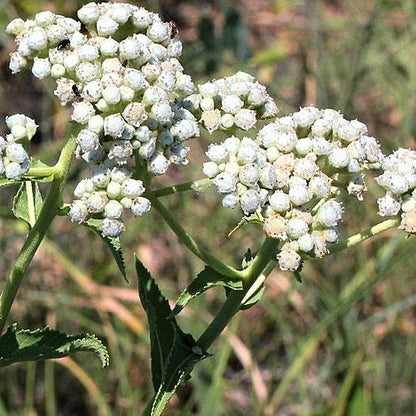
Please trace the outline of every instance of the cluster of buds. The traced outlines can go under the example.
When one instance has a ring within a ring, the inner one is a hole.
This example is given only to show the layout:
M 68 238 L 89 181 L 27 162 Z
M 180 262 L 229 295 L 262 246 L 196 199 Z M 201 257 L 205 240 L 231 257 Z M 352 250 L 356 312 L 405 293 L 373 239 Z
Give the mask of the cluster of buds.
M 125 209 L 129 209 L 136 216 L 141 216 L 150 210 L 151 205 L 149 200 L 142 196 L 145 190 L 142 181 L 137 179 L 133 179 L 130 171 L 124 168 L 115 167 L 111 167 L 106 164 L 102 164 L 95 169 L 89 179 L 83 179 L 77 186 L 74 192 L 75 199 L 71 205 L 69 215 L 72 221 L 81 223 L 86 221 L 91 214 L 96 214 L 104 218 L 100 226 L 101 231 L 104 236 L 116 238 L 124 231 L 124 223 L 120 220 Z
M 277 115 L 278 109 L 274 101 L 267 92 L 265 87 L 256 81 L 254 77 L 249 74 L 240 71 L 234 75 L 202 84 L 198 86 L 199 94 L 193 94 L 186 98 L 184 104 L 199 118 L 206 129 L 211 133 L 219 129 L 226 131 L 236 127 L 244 130 L 248 130 L 255 126 L 258 118 L 269 118 Z
M 367 136 L 366 126 L 358 121 L 346 121 L 340 113 L 333 110 L 320 110 L 314 107 L 306 107 L 288 116 L 280 118 L 262 128 L 254 139 L 246 137 L 240 139 L 234 136 L 227 138 L 223 143 L 210 145 L 206 154 L 211 161 L 204 163 L 203 171 L 213 182 L 219 192 L 224 195 L 222 201 L 224 206 L 233 208 L 239 205 L 246 216 L 256 213 L 263 219 L 265 235 L 280 240 L 283 244 L 278 260 L 281 269 L 295 271 L 300 267 L 302 260 L 301 253 L 308 253 L 320 258 L 328 252 L 327 244 L 336 242 L 338 238 L 338 224 L 342 217 L 343 208 L 335 198 L 341 188 L 362 199 L 362 192 L 366 189 L 362 174 L 363 170 L 379 167 L 384 157 L 375 138 Z
M 401 223 L 400 227 L 409 233 L 416 233 L 416 151 L 401 148 L 390 155 L 385 157 L 381 165 L 383 173 L 376 178 L 377 183 L 385 189 L 386 193 L 383 197 L 378 199 L 379 216 L 395 216 L 401 213 Z
M 6 123 L 11 132 L 4 137 L 6 138 L 0 137 L 0 175 L 12 180 L 17 180 L 21 178 L 23 174 L 28 172 L 30 165 L 30 159 L 25 148 L 36 132 L 37 126 L 34 121 L 34 120 L 22 114 L 16 114 L 6 118 Z
M 63 105 L 72 103 L 72 120 L 82 126 L 76 138 L 76 156 L 93 165 L 91 176 L 77 184 L 69 214 L 74 222 L 85 222 L 91 217 L 100 219 L 103 236 L 118 237 L 125 228 L 121 218 L 124 211 L 129 210 L 138 217 L 150 210 L 150 201 L 144 197 L 145 189 L 140 178 L 142 166 L 146 166 L 148 174 L 159 175 L 165 174 L 171 164 L 186 164 L 189 149 L 184 143 L 189 139 L 199 136 L 199 123 L 209 131 L 224 130 L 229 137 L 221 143 L 210 145 L 206 153 L 209 159 L 202 168 L 223 196 L 222 205 L 231 208 L 240 207 L 247 218 L 254 215 L 262 221 L 265 234 L 280 241 L 279 265 L 282 270 L 298 270 L 302 263 L 302 255 L 321 257 L 328 252 L 328 244 L 336 242 L 339 236 L 338 227 L 344 209 L 336 198 L 342 189 L 361 200 L 366 187 L 363 172 L 367 169 L 383 169 L 377 181 L 387 192 L 378 202 L 380 216 L 402 215 L 401 227 L 409 232 L 416 233 L 416 152 L 402 149 L 387 157 L 383 155 L 376 139 L 367 135 L 367 126 L 356 120 L 348 121 L 337 111 L 306 107 L 288 116 L 279 118 L 261 128 L 255 137 L 236 137 L 242 132 L 254 128 L 258 120 L 277 116 L 277 106 L 264 87 L 252 76 L 243 72 L 199 85 L 197 93 L 189 75 L 185 74 L 179 61 L 182 45 L 173 22 L 166 23 L 156 14 L 134 5 L 115 3 L 88 3 L 78 10 L 79 21 L 46 11 L 36 14 L 33 20 L 14 19 L 5 30 L 16 39 L 17 50 L 11 54 L 10 69 L 15 74 L 30 65 L 33 75 L 41 79 L 48 77 L 56 79 L 55 95 Z M 0 175 L 10 179 L 18 179 L 29 170 L 30 160 L 25 148 L 36 130 L 35 122 L 22 114 L 7 117 L 6 122 L 12 132 L 5 139 L 0 136 Z
M 11 54 L 10 68 L 14 74 L 30 64 L 35 76 L 41 79 L 51 77 L 56 79 L 55 95 L 62 104 L 72 103 L 73 109 L 71 119 L 82 126 L 77 138 L 76 155 L 90 164 L 103 165 L 110 169 L 123 167 L 135 172 L 137 159 L 144 161 L 150 173 L 154 175 L 164 174 L 171 164 L 186 164 L 189 149 L 183 142 L 199 135 L 199 128 L 196 118 L 183 104 L 183 99 L 194 92 L 194 86 L 190 76 L 183 73 L 183 68 L 177 58 L 181 55 L 182 45 L 173 22 L 164 23 L 157 14 L 131 4 L 107 3 L 89 3 L 77 10 L 79 21 L 61 16 L 48 11 L 39 13 L 31 20 L 14 19 L 5 30 L 16 38 L 17 50 Z

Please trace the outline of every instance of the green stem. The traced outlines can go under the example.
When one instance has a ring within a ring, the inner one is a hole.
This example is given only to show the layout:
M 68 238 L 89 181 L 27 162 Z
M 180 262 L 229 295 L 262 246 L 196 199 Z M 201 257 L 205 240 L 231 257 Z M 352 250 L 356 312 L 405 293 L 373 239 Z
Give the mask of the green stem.
M 35 384 L 36 366 L 36 362 L 28 362 L 26 365 L 25 395 L 23 414 L 25 416 L 30 416 L 34 411 L 34 400 Z
M 28 236 L 4 284 L 3 290 L 0 296 L 0 334 L 4 328 L 7 318 L 21 282 L 47 230 L 55 216 L 61 201 L 63 189 L 76 145 L 76 134 L 79 129 L 79 126 L 71 124 L 68 134 L 69 139 L 62 150 L 58 161 L 55 166 L 56 172 L 43 206 L 38 218 L 32 229 L 29 231 Z
M 38 167 L 30 168 L 28 172 L 24 175 L 24 177 L 33 178 L 41 178 L 51 176 L 55 176 L 53 175 L 59 174 L 59 169 L 60 169 L 56 164 L 55 166 L 49 167 Z
M 162 203 L 149 192 L 146 196 L 150 199 L 153 207 L 164 219 L 180 240 L 187 248 L 208 265 L 219 273 L 236 280 L 241 280 L 242 272 L 234 268 L 223 263 L 216 258 L 209 252 L 198 245 L 196 242 L 175 219 Z
M 264 242 L 258 253 L 250 265 L 241 273 L 244 280 L 244 289 L 240 291 L 232 291 L 221 309 L 208 327 L 198 340 L 198 345 L 205 350 L 212 344 L 235 314 L 239 311 L 242 302 L 248 293 L 258 286 L 262 284 L 267 276 L 275 268 L 275 262 L 273 260 L 278 250 L 278 244 L 276 240 L 268 238 Z M 374 226 L 369 229 L 350 237 L 346 240 L 332 247 L 331 251 L 338 251 L 356 244 L 374 235 L 393 227 L 395 227 L 400 223 L 400 219 L 394 218 L 382 222 Z
M 271 262 L 272 258 L 276 251 L 277 243 L 274 239 L 267 238 L 264 242 L 257 255 L 250 265 L 242 272 L 244 276 L 244 286 L 243 290 L 234 290 L 230 293 L 222 307 L 210 324 L 198 340 L 197 343 L 203 350 L 207 350 L 211 344 L 215 341 L 233 317 L 240 309 L 241 305 L 249 292 L 252 291 L 252 287 L 256 288 L 262 284 L 266 278 L 275 267 L 275 262 Z
M 54 373 L 55 363 L 50 360 L 45 361 L 44 374 L 45 403 L 45 408 L 46 416 L 56 416 L 57 414 L 56 394 Z
M 187 182 L 158 189 L 153 191 L 153 196 L 157 197 L 170 195 L 173 194 L 185 191 L 193 190 L 197 192 L 203 191 L 207 188 L 212 185 L 212 179 L 200 179 L 200 180 L 189 182 Z
M 202 350 L 206 351 L 210 346 L 217 338 L 221 333 L 233 317 L 240 309 L 242 299 L 245 297 L 247 290 L 234 290 L 228 295 L 227 299 L 218 313 L 204 332 L 197 341 L 198 347 L 199 345 Z
M 330 247 L 331 253 L 343 250 L 359 243 L 377 234 L 387 230 L 391 228 L 397 227 L 400 223 L 400 218 L 394 218 L 392 219 L 388 219 L 382 222 L 377 224 L 370 228 L 354 235 L 341 242 Z
M 245 279 L 249 281 L 254 277 L 258 277 L 269 262 L 274 259 L 278 251 L 278 247 L 279 241 L 275 239 L 271 238 L 266 238 L 257 254 L 253 260 L 249 265 L 242 273 Z

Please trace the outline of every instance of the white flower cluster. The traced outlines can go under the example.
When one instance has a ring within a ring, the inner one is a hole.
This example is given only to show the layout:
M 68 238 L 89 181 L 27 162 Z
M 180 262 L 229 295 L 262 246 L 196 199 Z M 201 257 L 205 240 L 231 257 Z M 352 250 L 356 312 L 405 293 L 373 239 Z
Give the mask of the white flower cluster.
M 401 223 L 400 227 L 409 233 L 416 233 L 416 151 L 401 148 L 385 158 L 381 165 L 383 173 L 376 178 L 377 183 L 386 190 L 386 194 L 377 200 L 380 216 L 395 216 L 401 213 Z
M 6 123 L 11 133 L 6 135 L 6 138 L 0 137 L 0 175 L 12 180 L 16 180 L 20 179 L 22 175 L 29 171 L 30 164 L 30 160 L 24 146 L 29 142 L 36 132 L 37 126 L 34 121 L 34 120 L 22 114 L 17 114 L 6 117 Z
M 164 23 L 157 14 L 133 5 L 117 3 L 88 3 L 78 10 L 79 22 L 47 11 L 38 13 L 33 20 L 14 19 L 5 30 L 16 38 L 17 50 L 11 54 L 10 68 L 14 74 L 31 63 L 33 74 L 39 78 L 55 77 L 57 86 L 54 93 L 63 105 L 69 102 L 73 105 L 72 120 L 83 126 L 77 138 L 76 155 L 89 163 L 104 166 L 108 169 L 126 168 L 133 172 L 136 158 L 144 160 L 150 173 L 154 175 L 164 174 L 171 164 L 186 164 L 189 148 L 183 144 L 186 140 L 199 136 L 199 128 L 196 118 L 183 104 L 183 99 L 194 92 L 194 85 L 189 75 L 183 74 L 183 68 L 177 58 L 181 55 L 182 45 L 173 22 Z
M 81 223 L 86 221 L 91 214 L 100 214 L 104 216 L 104 219 L 100 226 L 103 235 L 109 237 L 118 237 L 124 229 L 124 223 L 120 220 L 125 209 L 130 209 L 133 214 L 140 217 L 150 210 L 150 201 L 142 196 L 145 190 L 142 181 L 137 179 L 133 179 L 130 171 L 124 168 L 114 167 L 110 167 L 105 164 L 101 164 L 93 172 L 90 179 L 83 179 L 77 186 L 74 192 L 76 198 L 71 205 L 69 215 L 73 221 Z
M 256 124 L 258 118 L 267 118 L 275 116 L 279 110 L 274 101 L 267 92 L 265 87 L 257 82 L 254 77 L 249 74 L 240 71 L 234 75 L 202 84 L 198 86 L 199 93 L 190 95 L 185 101 L 185 105 L 189 108 L 192 113 L 199 117 L 206 129 L 211 133 L 219 129 L 226 130 L 236 127 L 244 130 L 248 130 Z
M 255 139 L 244 137 L 240 139 L 234 136 L 227 138 L 223 143 L 210 145 L 206 154 L 211 161 L 204 163 L 203 170 L 204 174 L 213 180 L 218 192 L 224 194 L 222 202 L 224 206 L 233 208 L 239 205 L 245 214 L 261 213 L 264 220 L 264 230 L 267 236 L 281 240 L 284 244 L 278 258 L 281 270 L 297 270 L 301 264 L 300 252 L 311 253 L 321 258 L 327 251 L 327 243 L 337 242 L 338 236 L 337 226 L 342 217 L 343 207 L 334 197 L 339 190 L 333 185 L 342 186 L 360 199 L 365 187 L 361 174 L 364 168 L 378 167 L 383 157 L 376 139 L 366 135 L 367 131 L 365 125 L 357 121 L 346 121 L 340 113 L 333 110 L 320 110 L 313 107 L 307 107 L 286 117 L 279 118 L 262 128 Z

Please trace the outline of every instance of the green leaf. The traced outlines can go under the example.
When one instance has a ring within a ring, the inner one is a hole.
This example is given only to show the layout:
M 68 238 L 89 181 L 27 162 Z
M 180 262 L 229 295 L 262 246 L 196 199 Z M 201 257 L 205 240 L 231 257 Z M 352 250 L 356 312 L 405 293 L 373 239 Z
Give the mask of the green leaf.
M 230 6 L 225 12 L 225 19 L 222 34 L 222 38 L 220 43 L 223 47 L 232 51 L 235 57 L 241 60 L 247 60 L 252 53 L 248 39 L 249 30 L 241 15 L 240 11 L 236 8 Z
M 204 270 L 201 271 L 184 291 L 180 295 L 172 312 L 172 315 L 178 315 L 190 300 L 204 292 L 210 288 L 220 286 L 229 288 L 233 290 L 242 290 L 243 286 L 241 281 L 236 281 L 224 276 L 207 266 Z
M 107 237 L 102 235 L 99 227 L 102 221 L 97 219 L 90 218 L 85 224 L 89 228 L 93 231 L 101 238 L 102 238 L 105 243 L 110 250 L 123 277 L 127 283 L 129 283 L 126 272 L 124 257 L 122 247 L 119 239 L 115 238 Z
M 164 374 L 163 381 L 152 401 L 151 416 L 160 416 L 170 399 L 175 393 L 178 388 L 189 378 L 189 375 L 195 364 L 206 358 L 208 354 L 200 349 L 193 338 L 189 335 L 185 334 L 179 329 L 175 330 L 174 345 L 166 363 Z
M 298 270 L 294 272 L 294 276 L 296 280 L 300 283 L 302 283 L 303 282 L 301 274 L 299 270 Z
M 32 331 L 28 330 L 23 330 L 17 331 L 16 325 L 9 327 L 6 333 L 0 337 L 0 367 L 12 364 L 18 362 L 50 359 L 64 357 L 76 352 L 87 351 L 93 351 L 100 359 L 103 367 L 108 365 L 109 359 L 107 349 L 95 335 L 88 334 L 68 335 L 59 331 L 50 329 L 48 327 Z
M 184 333 L 180 328 L 175 319 L 171 317 L 171 310 L 168 302 L 162 294 L 153 278 L 136 256 L 136 269 L 138 280 L 139 295 L 148 319 L 151 345 L 151 361 L 153 385 L 156 393 L 146 410 L 145 414 L 151 416 L 159 416 L 177 389 L 188 377 L 190 372 L 195 364 L 209 355 L 203 352 L 191 335 Z
M 175 331 L 175 321 L 169 318 L 171 311 L 168 302 L 161 293 L 156 283 L 148 271 L 136 256 L 136 271 L 138 279 L 139 296 L 144 309 L 147 315 L 149 326 L 151 346 L 152 374 L 153 385 L 156 392 L 162 383 L 162 379 L 166 361 L 174 345 Z
M 43 201 L 42 196 L 39 190 L 37 183 L 28 181 L 22 183 L 13 201 L 13 206 L 12 211 L 16 218 L 26 221 L 29 225 L 33 226 L 37 219 L 43 205 Z

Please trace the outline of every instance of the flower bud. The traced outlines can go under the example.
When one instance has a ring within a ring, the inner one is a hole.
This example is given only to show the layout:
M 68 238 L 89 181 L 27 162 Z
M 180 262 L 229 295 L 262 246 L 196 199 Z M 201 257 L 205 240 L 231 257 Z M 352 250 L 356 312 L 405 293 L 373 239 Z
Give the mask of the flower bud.
M 70 206 L 70 210 L 68 214 L 71 220 L 71 221 L 79 223 L 85 222 L 89 215 L 88 209 L 86 204 L 83 201 L 79 200 L 74 200 Z
M 118 53 L 119 44 L 117 41 L 110 37 L 103 40 L 100 45 L 100 51 L 102 55 L 107 56 L 114 56 Z
M 389 193 L 387 193 L 384 197 L 380 198 L 377 199 L 377 202 L 379 210 L 378 214 L 383 217 L 386 216 L 394 216 L 398 214 L 400 210 L 401 206 L 401 202 L 398 198 L 394 196 Z
M 34 76 L 40 79 L 43 79 L 49 76 L 50 74 L 51 69 L 51 65 L 48 58 L 41 58 L 35 57 L 34 60 L 32 67 L 32 72 Z
M 105 218 L 100 226 L 100 230 L 101 230 L 103 236 L 113 238 L 118 238 L 125 229 L 124 224 L 120 221 L 115 219 L 111 219 Z
M 87 43 L 77 48 L 77 52 L 79 57 L 81 61 L 85 61 L 92 62 L 96 61 L 99 57 L 99 52 L 96 46 Z
M 155 175 L 160 175 L 164 174 L 168 170 L 170 163 L 168 159 L 161 153 L 157 152 L 155 152 L 149 161 L 149 172 Z
M 291 271 L 293 272 L 299 269 L 300 266 L 302 261 L 301 257 L 296 251 L 292 250 L 285 250 L 281 249 L 283 250 L 277 255 L 277 259 L 279 264 L 280 269 L 283 271 Z
M 300 218 L 292 218 L 288 221 L 287 232 L 288 236 L 293 239 L 296 239 L 303 235 L 307 233 L 309 228 L 307 222 Z
M 300 250 L 304 252 L 309 252 L 313 249 L 314 245 L 314 241 L 311 235 L 307 233 L 301 235 L 297 240 L 299 247 Z
M 79 133 L 76 140 L 78 145 L 79 145 L 82 152 L 83 153 L 93 150 L 99 149 L 98 148 L 100 144 L 99 139 L 99 138 L 97 134 L 87 129 L 82 129 Z
M 88 102 L 74 102 L 72 106 L 73 106 L 73 112 L 71 118 L 74 121 L 82 125 L 87 124 L 91 117 L 95 115 L 95 110 L 92 104 Z
M 256 114 L 254 110 L 245 109 L 243 108 L 236 113 L 234 117 L 235 125 L 243 130 L 248 130 L 250 129 L 257 123 Z
M 133 200 L 133 202 L 131 208 L 132 213 L 136 216 L 141 216 L 148 212 L 151 208 L 151 204 L 149 200 L 143 197 L 138 197 Z
M 100 15 L 97 21 L 97 29 L 98 35 L 103 36 L 110 36 L 114 34 L 117 30 L 119 26 L 119 24 L 114 20 L 110 17 L 105 15 Z
M 30 48 L 34 50 L 39 51 L 46 49 L 48 45 L 48 40 L 47 35 L 44 29 L 40 27 L 34 27 L 30 33 L 28 37 L 28 44 Z
M 120 218 L 123 212 L 123 206 L 118 201 L 114 200 L 110 200 L 105 206 L 104 210 L 104 214 L 106 218 L 112 219 L 116 219 Z
M 258 192 L 253 189 L 249 189 L 240 196 L 240 201 L 241 207 L 243 211 L 246 215 L 255 212 L 259 207 L 260 209 L 261 201 L 260 196 Z
M 85 24 L 89 24 L 97 22 L 98 19 L 100 15 L 99 8 L 97 4 L 92 2 L 83 6 L 77 11 L 77 15 L 80 21 Z
M 5 152 L 6 157 L 11 161 L 14 162 L 21 164 L 29 160 L 29 157 L 24 148 L 20 143 L 9 142 L 7 145 Z
M 222 205 L 227 208 L 234 208 L 238 205 L 239 201 L 239 197 L 237 193 L 231 192 L 233 193 L 226 194 L 222 199 Z
M 316 215 L 316 220 L 323 225 L 327 227 L 333 227 L 337 225 L 342 216 L 343 209 L 340 203 L 332 199 L 327 201 L 321 205 Z
M 126 123 L 123 118 L 120 114 L 111 114 L 104 119 L 104 134 L 112 137 L 117 138 L 121 137 L 125 128 Z
M 132 198 L 132 199 L 136 198 L 140 196 L 144 193 L 145 189 L 141 180 L 138 180 L 129 178 L 125 180 L 122 184 L 121 189 L 121 194 L 125 197 Z
M 16 162 L 11 162 L 6 165 L 5 163 L 4 169 L 4 173 L 7 179 L 16 180 L 20 179 L 22 175 L 28 171 L 29 170 L 29 166 L 28 164 L 24 165 L 22 165 Z

